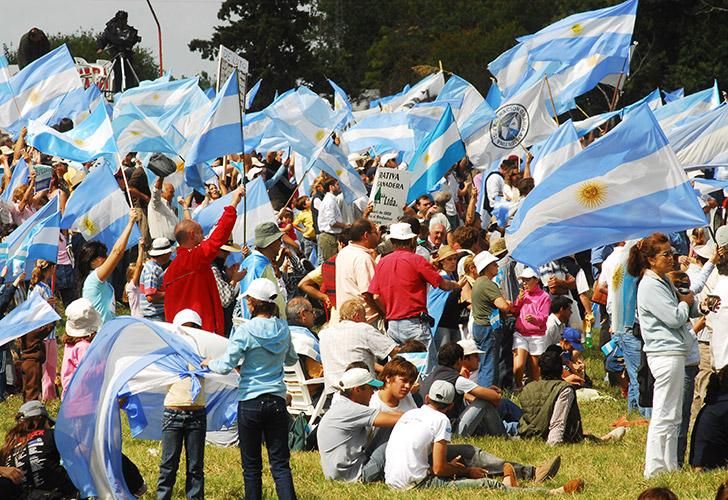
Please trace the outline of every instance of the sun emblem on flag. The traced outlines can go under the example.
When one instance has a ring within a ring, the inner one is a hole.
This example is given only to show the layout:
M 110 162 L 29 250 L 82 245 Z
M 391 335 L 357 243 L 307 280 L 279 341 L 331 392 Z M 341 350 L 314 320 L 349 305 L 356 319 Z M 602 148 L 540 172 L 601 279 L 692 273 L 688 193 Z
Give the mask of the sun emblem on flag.
M 625 266 L 621 265 L 615 269 L 612 279 L 611 285 L 613 290 L 617 290 L 617 289 L 621 288 L 624 278 L 624 267 Z
M 151 99 L 155 101 L 159 100 L 160 99 L 160 95 L 158 93 L 154 93 L 151 95 Z
M 320 141 L 326 136 L 326 132 L 322 129 L 321 129 L 317 131 L 315 135 L 315 138 L 318 143 Z
M 132 130 L 128 132 L 130 133 L 129 134 L 135 137 L 141 136 L 141 132 L 140 131 Z
M 584 206 L 590 208 L 595 208 L 603 204 L 607 198 L 607 186 L 603 182 L 595 180 L 590 180 L 585 182 L 584 182 L 578 187 L 576 195 L 579 202 Z
M 336 170 L 335 172 L 338 178 L 339 177 L 340 177 L 343 172 L 343 169 L 338 169 L 340 170 Z
M 28 97 L 28 101 L 32 104 L 37 104 L 40 100 L 41 97 L 39 92 L 34 90 L 30 93 Z
M 583 26 L 579 23 L 575 23 L 571 28 L 572 33 L 576 35 L 577 35 L 583 31 Z
M 423 160 L 426 165 L 430 163 L 430 159 L 431 159 L 429 152 L 425 153 Z
M 75 145 L 80 147 L 84 146 L 85 142 L 84 140 L 80 139 L 75 139 L 73 142 Z
M 178 164 L 177 162 L 176 171 L 179 172 L 180 172 L 184 170 L 184 162 L 179 162 Z
M 98 231 L 98 227 L 90 217 L 87 215 L 82 218 L 82 219 L 79 225 L 79 230 L 85 233 L 89 236 L 95 235 Z

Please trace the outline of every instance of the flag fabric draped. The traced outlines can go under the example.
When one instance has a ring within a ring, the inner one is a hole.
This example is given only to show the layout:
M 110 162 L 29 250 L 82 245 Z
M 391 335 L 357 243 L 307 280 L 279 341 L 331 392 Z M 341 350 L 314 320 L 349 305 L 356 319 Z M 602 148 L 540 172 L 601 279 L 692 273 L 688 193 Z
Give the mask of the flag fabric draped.
M 30 293 L 25 301 L 22 302 L 3 318 L 0 321 L 0 347 L 32 331 L 50 324 L 61 319 L 57 313 L 39 293 Z
M 83 95 L 84 89 L 73 59 L 66 45 L 64 44 L 29 64 L 7 81 L 10 88 L 10 93 L 0 93 L 0 127 L 17 134 L 22 126 L 30 119 L 37 119 L 49 112 L 53 113 L 56 108 L 61 107 L 64 100 L 73 99 L 73 95 Z
M 198 77 L 172 81 L 162 77 L 145 85 L 133 88 L 115 96 L 114 105 L 114 117 L 123 112 L 124 108 L 127 104 L 133 104 L 147 116 L 152 117 L 160 117 L 173 110 L 181 111 L 185 114 L 200 107 L 209 107 L 210 102 L 198 85 Z
M 119 153 L 123 155 L 130 152 L 147 153 L 158 153 L 177 154 L 178 148 L 171 144 L 156 120 L 147 116 L 133 103 L 128 103 L 112 122 L 112 127 Z
M 62 133 L 34 120 L 30 121 L 26 140 L 28 144 L 47 154 L 84 163 L 104 155 L 118 153 L 111 122 L 105 106 L 97 106 L 90 116 L 79 125 L 66 132 Z
M 683 126 L 673 128 L 667 135 L 669 141 L 678 159 L 683 166 L 700 165 L 708 164 L 721 154 L 728 151 L 728 106 L 724 103 L 717 108 L 701 115 Z
M 483 97 L 474 86 L 464 79 L 456 75 L 452 75 L 445 84 L 434 102 L 444 102 L 449 103 L 455 118 L 462 132 L 462 127 L 473 114 L 477 110 L 486 102 Z
M 655 111 L 655 116 L 663 130 L 666 134 L 671 132 L 673 127 L 680 126 L 683 121 L 695 116 L 714 109 L 720 105 L 720 98 L 717 81 L 714 81 L 714 85 L 710 88 L 695 93 L 673 101 L 666 104 L 659 109 Z
M 451 109 L 448 105 L 437 125 L 433 130 L 422 142 L 415 153 L 408 168 L 412 173 L 412 181 L 407 197 L 407 203 L 411 203 L 419 196 L 430 191 L 444 176 L 453 166 L 465 156 L 465 147 L 463 143 Z
M 365 151 L 375 146 L 381 151 L 414 151 L 414 132 L 409 125 L 409 115 L 405 112 L 397 112 L 393 113 L 379 113 L 363 119 L 342 133 L 342 138 L 346 143 L 350 151 L 355 152 Z
M 667 103 L 680 99 L 684 97 L 684 88 L 679 88 L 675 90 L 670 92 L 666 91 L 663 92 L 665 101 Z
M 571 120 L 567 120 L 545 141 L 539 151 L 535 156 L 532 162 L 531 167 L 532 176 L 535 184 L 538 184 L 544 179 L 554 172 L 564 163 L 582 150 L 576 131 Z
M 29 182 L 29 175 L 30 171 L 27 163 L 25 159 L 21 158 L 12 169 L 11 177 L 8 185 L 0 195 L 0 203 L 4 204 L 8 209 L 11 208 L 13 203 L 12 196 L 13 191 L 18 187 Z
M 245 103 L 246 111 L 250 109 L 259 90 L 260 86 L 262 82 L 262 79 L 260 79 L 246 92 Z
M 334 92 L 334 110 L 336 111 L 347 110 L 352 111 L 352 106 L 348 96 L 345 91 L 334 82 L 327 78 L 327 81 L 332 88 Z
M 121 410 L 126 411 L 133 437 L 161 440 L 164 399 L 170 386 L 184 377 L 191 377 L 193 396 L 199 391 L 205 391 L 207 430 L 214 431 L 233 426 L 237 415 L 237 375 L 233 372 L 227 375 L 214 374 L 200 368 L 201 359 L 221 357 L 227 348 L 227 339 L 193 328 L 177 328 L 165 323 L 122 317 L 105 323 L 89 348 L 67 387 L 57 419 L 54 435 L 59 453 L 72 481 L 83 497 L 133 499 L 122 474 L 122 433 Z
M 195 165 L 218 157 L 226 154 L 242 152 L 244 148 L 241 127 L 242 112 L 240 108 L 238 88 L 237 69 L 230 76 L 214 100 L 207 116 L 204 121 L 198 137 L 185 157 L 186 165 Z
M 595 246 L 644 236 L 656 231 L 671 232 L 706 225 L 705 215 L 698 204 L 696 196 L 656 120 L 646 104 L 632 113 L 629 119 L 620 124 L 608 134 L 573 157 L 559 168 L 558 174 L 547 177 L 525 198 L 506 234 L 507 244 L 513 258 L 532 267 Z
M 94 167 L 84 180 L 73 192 L 67 202 L 61 222 L 61 229 L 72 229 L 80 232 L 86 241 L 101 241 L 110 251 L 127 224 L 130 210 L 125 197 L 111 171 L 111 167 L 104 162 Z M 127 248 L 136 245 L 141 235 L 135 224 L 130 237 Z
M 336 145 L 333 138 L 329 137 L 318 149 L 304 169 L 305 170 L 313 168 L 326 173 L 339 181 L 344 199 L 347 204 L 352 204 L 356 199 L 367 196 L 367 189 L 356 170 L 349 164 L 347 155 L 340 146 Z

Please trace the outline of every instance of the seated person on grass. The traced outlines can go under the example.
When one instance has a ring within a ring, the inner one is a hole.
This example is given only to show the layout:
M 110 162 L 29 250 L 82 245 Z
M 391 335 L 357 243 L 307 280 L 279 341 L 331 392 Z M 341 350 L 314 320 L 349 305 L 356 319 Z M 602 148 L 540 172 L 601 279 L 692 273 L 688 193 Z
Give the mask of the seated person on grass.
M 436 380 L 431 385 L 425 397 L 426 404 L 422 407 L 408 412 L 402 416 L 392 432 L 386 453 L 385 470 L 385 483 L 395 489 L 430 488 L 441 487 L 503 489 L 517 486 L 518 481 L 514 467 L 509 463 L 502 463 L 503 482 L 487 477 L 492 470 L 491 465 L 481 460 L 481 453 L 471 451 L 466 454 L 462 446 L 450 445 L 452 432 L 450 422 L 446 414 L 458 396 L 452 383 L 442 380 Z M 583 480 L 569 481 L 564 487 L 549 491 L 553 493 L 574 492 L 583 490 Z
M 725 424 L 728 418 L 728 366 L 724 366 L 718 373 L 711 374 L 709 381 L 704 405 L 698 414 L 693 428 L 689 461 L 690 465 L 700 470 L 708 470 L 728 466 L 728 429 Z
M 564 370 L 562 377 L 568 383 L 582 387 L 591 387 L 591 382 L 586 373 L 586 369 L 582 353 L 584 349 L 581 340 L 581 332 L 575 328 L 567 327 L 564 331 L 558 345 L 562 348 L 562 359 Z
M 317 439 L 322 469 L 326 479 L 343 481 L 368 483 L 383 480 L 385 451 L 390 432 L 377 432 L 370 441 L 371 429 L 375 427 L 390 430 L 401 417 L 402 413 L 387 413 L 368 406 L 374 390 L 383 386 L 382 382 L 376 380 L 368 369 L 360 367 L 348 367 L 341 377 L 336 387 L 340 392 L 340 397 L 333 402 L 331 408 L 326 412 L 317 428 Z
M 485 435 L 506 436 L 506 431 L 497 409 L 501 400 L 500 389 L 481 387 L 475 382 L 462 376 L 460 372 L 464 358 L 464 350 L 458 343 L 452 342 L 443 346 L 438 353 L 438 364 L 423 381 L 420 388 L 420 395 L 424 397 L 429 391 L 431 385 L 438 380 L 444 380 L 454 385 L 457 393 L 453 405 L 447 410 L 447 415 L 453 423 L 456 434 L 463 436 Z
M 546 440 L 549 445 L 580 442 L 586 439 L 593 441 L 619 441 L 627 430 L 623 427 L 618 427 L 601 438 L 584 434 L 579 409 L 576 398 L 576 388 L 562 379 L 562 350 L 560 346 L 554 345 L 548 347 L 539 360 L 541 371 L 541 379 L 527 384 L 520 395 L 520 401 L 523 412 L 519 426 L 519 435 L 523 438 L 536 438 Z

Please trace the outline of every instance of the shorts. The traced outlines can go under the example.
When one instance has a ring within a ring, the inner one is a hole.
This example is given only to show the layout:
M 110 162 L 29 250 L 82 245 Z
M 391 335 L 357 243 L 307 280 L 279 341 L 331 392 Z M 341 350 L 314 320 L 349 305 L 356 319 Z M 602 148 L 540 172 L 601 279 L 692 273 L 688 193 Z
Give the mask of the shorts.
M 520 349 L 526 350 L 530 355 L 539 356 L 544 353 L 547 347 L 546 335 L 524 336 L 517 332 L 514 332 L 513 339 L 513 350 Z

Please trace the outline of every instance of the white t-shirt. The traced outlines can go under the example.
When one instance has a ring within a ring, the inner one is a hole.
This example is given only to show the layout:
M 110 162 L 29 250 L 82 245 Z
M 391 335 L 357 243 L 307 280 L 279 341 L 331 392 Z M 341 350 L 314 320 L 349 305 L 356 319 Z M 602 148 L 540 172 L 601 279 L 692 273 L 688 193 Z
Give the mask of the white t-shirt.
M 456 392 L 460 394 L 464 394 L 468 393 L 474 389 L 478 387 L 478 384 L 467 378 L 460 376 L 456 380 L 454 385 L 455 385 Z
M 504 187 L 505 185 L 504 178 L 498 173 L 489 176 L 486 181 L 486 194 L 489 200 L 491 206 L 493 206 L 496 200 L 496 198 L 504 196 Z
M 411 394 L 407 394 L 403 399 L 399 401 L 397 406 L 393 408 L 384 403 L 379 397 L 380 391 L 376 391 L 372 396 L 369 403 L 369 408 L 377 409 L 384 413 L 403 413 L 418 408 Z
M 720 308 L 714 313 L 708 315 L 711 321 L 713 330 L 712 337 L 710 342 L 713 359 L 713 364 L 716 371 L 728 364 L 728 276 L 720 275 L 711 294 L 720 296 L 721 302 Z
M 430 468 L 428 458 L 432 451 L 433 443 L 440 441 L 450 441 L 452 432 L 450 422 L 447 416 L 427 405 L 420 408 L 409 411 L 400 418 L 393 430 L 386 449 L 385 472 L 385 481 L 388 486 L 397 489 L 410 489 L 427 477 Z

